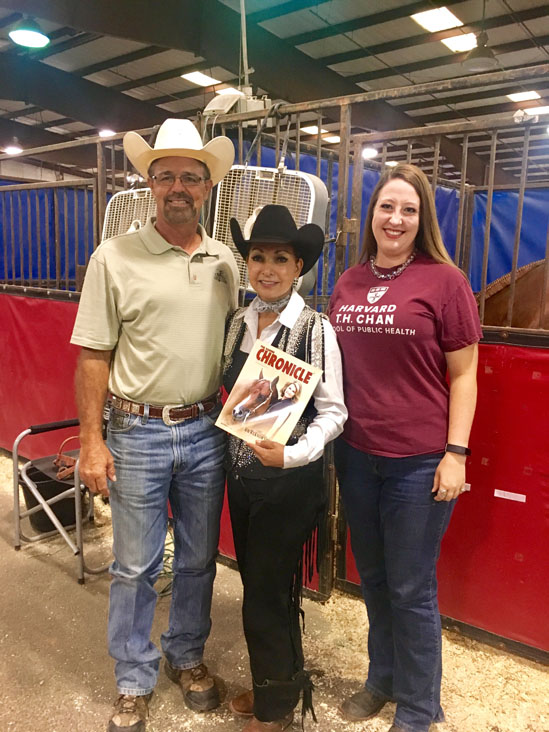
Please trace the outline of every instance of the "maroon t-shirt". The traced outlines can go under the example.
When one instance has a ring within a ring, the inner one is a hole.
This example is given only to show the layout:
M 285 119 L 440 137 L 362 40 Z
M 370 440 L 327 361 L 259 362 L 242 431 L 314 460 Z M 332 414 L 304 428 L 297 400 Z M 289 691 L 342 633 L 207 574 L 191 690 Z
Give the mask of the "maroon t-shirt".
M 461 349 L 478 341 L 482 334 L 476 303 L 469 284 L 458 268 L 436 262 L 426 255 L 418 254 L 415 260 L 394 280 L 382 280 L 374 276 L 368 263 L 360 264 L 346 271 L 338 280 L 327 310 L 342 352 L 345 399 L 349 414 L 342 436 L 349 444 L 365 452 L 392 457 L 400 457 L 444 451 L 447 435 L 449 390 L 446 378 L 447 367 L 444 353 Z M 391 271 L 377 267 L 382 274 Z

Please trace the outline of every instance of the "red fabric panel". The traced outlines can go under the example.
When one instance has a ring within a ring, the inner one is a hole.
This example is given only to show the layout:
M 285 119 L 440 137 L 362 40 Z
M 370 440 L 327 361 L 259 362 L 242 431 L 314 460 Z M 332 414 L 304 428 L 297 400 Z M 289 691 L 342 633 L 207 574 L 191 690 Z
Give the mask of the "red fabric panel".
M 75 365 L 79 348 L 68 344 L 76 314 L 76 303 L 0 294 L 0 350 L 1 358 L 0 381 L 0 400 L 3 418 L 0 422 L 0 447 L 11 450 L 17 434 L 32 425 L 77 417 L 73 385 Z M 32 459 L 56 452 L 62 439 L 71 434 L 77 433 L 77 429 L 72 429 L 26 437 L 21 446 L 22 455 Z
M 508 346 L 482 345 L 479 369 L 479 402 L 471 439 L 473 454 L 468 463 L 468 480 L 471 484 L 471 493 L 460 498 L 445 539 L 439 566 L 440 606 L 443 614 L 511 639 L 549 651 L 549 625 L 546 620 L 549 603 L 549 563 L 547 559 L 547 545 L 549 521 L 549 463 L 547 410 L 549 403 L 549 350 Z M 512 494 L 507 498 L 495 496 L 495 490 Z M 510 499 L 523 498 L 524 502 Z
M 347 530 L 346 544 L 345 549 L 346 575 L 345 579 L 350 582 L 355 584 L 360 585 L 360 579 L 351 547 L 350 536 L 349 530 Z
M 224 502 L 221 517 L 219 548 L 219 552 L 224 556 L 236 559 L 232 530 L 229 511 L 227 498 L 227 494 L 225 491 Z
M 549 400 L 549 350 L 484 344 L 480 348 L 478 404 L 471 437 L 472 455 L 467 464 L 467 478 L 472 490 L 459 499 L 443 543 L 438 569 L 440 609 L 442 614 L 501 636 L 549 651 L 549 625 L 546 620 L 549 603 L 549 563 L 547 559 L 547 543 L 549 523 L 549 461 L 547 415 Z M 359 580 L 348 540 L 346 550 L 347 569 L 346 579 L 357 584 Z M 513 494 L 507 498 L 496 496 L 495 490 Z

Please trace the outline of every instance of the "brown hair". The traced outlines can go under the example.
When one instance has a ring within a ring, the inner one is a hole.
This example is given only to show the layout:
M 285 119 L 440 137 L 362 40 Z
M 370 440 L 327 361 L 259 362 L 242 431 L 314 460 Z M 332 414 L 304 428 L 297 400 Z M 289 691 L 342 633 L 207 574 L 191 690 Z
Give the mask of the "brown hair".
M 394 167 L 387 169 L 381 176 L 371 196 L 365 223 L 363 246 L 360 255 L 359 262 L 367 262 L 371 256 L 375 256 L 377 252 L 377 243 L 372 230 L 372 221 L 375 206 L 378 200 L 381 189 L 392 179 L 402 179 L 413 187 L 420 199 L 419 226 L 415 241 L 416 248 L 438 262 L 450 264 L 455 266 L 443 243 L 437 219 L 434 198 L 428 179 L 421 169 L 414 165 L 406 163 L 401 163 Z

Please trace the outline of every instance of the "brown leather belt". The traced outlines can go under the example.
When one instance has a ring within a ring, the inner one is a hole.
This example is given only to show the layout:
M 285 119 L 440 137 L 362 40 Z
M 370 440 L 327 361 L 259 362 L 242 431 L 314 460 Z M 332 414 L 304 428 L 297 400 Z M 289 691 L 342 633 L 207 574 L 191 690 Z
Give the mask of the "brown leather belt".
M 208 413 L 213 410 L 220 400 L 220 394 L 219 391 L 199 402 L 189 405 L 184 405 L 170 404 L 163 406 L 148 405 L 148 418 L 161 418 L 167 426 L 171 426 L 182 422 L 188 419 L 192 419 Z M 115 408 L 130 414 L 144 416 L 146 404 L 136 403 L 119 397 L 113 394 L 109 394 L 108 402 Z

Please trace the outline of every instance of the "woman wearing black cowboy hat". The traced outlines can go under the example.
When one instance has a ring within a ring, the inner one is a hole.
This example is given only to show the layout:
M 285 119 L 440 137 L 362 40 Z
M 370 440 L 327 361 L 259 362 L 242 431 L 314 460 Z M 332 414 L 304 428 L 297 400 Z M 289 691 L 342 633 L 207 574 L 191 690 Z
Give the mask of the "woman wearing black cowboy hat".
M 247 265 L 249 280 L 257 295 L 250 305 L 235 312 L 229 321 L 224 352 L 224 386 L 230 392 L 256 338 L 323 369 L 323 376 L 286 446 L 267 440 L 248 444 L 230 434 L 227 460 L 229 505 L 238 564 L 244 586 L 243 623 L 250 659 L 252 689 L 230 701 L 232 712 L 251 718 L 243 732 L 282 731 L 292 723 L 294 709 L 303 693 L 303 712 L 310 708 L 312 684 L 304 666 L 299 623 L 299 600 L 302 576 L 301 559 L 304 544 L 317 526 L 325 501 L 323 486 L 323 453 L 325 444 L 341 433 L 347 414 L 343 401 L 340 355 L 334 331 L 325 317 L 310 308 L 293 288 L 294 280 L 313 267 L 322 251 L 325 236 L 319 226 L 310 223 L 298 229 L 287 207 L 267 204 L 258 214 L 247 240 L 235 218 L 231 220 L 231 232 L 236 245 Z

